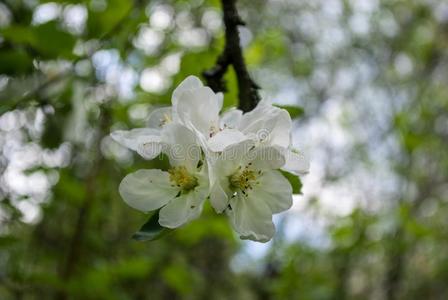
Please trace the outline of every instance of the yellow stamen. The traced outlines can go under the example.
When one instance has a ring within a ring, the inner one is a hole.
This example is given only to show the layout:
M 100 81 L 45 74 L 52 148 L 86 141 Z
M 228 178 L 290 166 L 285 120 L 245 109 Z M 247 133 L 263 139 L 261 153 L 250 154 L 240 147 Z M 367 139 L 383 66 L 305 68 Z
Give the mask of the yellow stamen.
M 210 125 L 209 131 L 209 135 L 210 139 L 212 137 L 221 130 L 220 128 L 213 125 L 211 127 Z
M 168 113 L 164 113 L 163 116 L 163 117 L 160 121 L 160 126 L 163 126 L 167 124 L 172 122 L 171 114 L 170 116 Z
M 257 178 L 260 172 L 256 172 L 255 170 L 250 169 L 246 167 L 242 170 L 238 171 L 229 178 L 231 186 L 235 187 L 234 188 L 242 190 L 245 195 L 245 190 L 250 189 L 252 189 L 253 185 L 258 183 Z
M 183 166 L 177 166 L 179 167 L 174 167 L 168 170 L 168 171 L 170 175 L 170 181 L 174 183 L 176 186 L 180 187 L 183 191 L 187 191 L 191 190 L 197 186 L 198 182 L 197 178 L 190 174 L 187 169 Z

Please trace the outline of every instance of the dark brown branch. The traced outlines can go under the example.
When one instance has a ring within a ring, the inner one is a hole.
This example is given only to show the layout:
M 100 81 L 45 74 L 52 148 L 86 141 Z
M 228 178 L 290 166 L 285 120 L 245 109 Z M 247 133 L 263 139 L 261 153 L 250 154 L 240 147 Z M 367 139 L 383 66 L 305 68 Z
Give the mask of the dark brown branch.
M 239 108 L 245 112 L 252 110 L 256 106 L 260 99 L 258 92 L 259 87 L 250 76 L 245 63 L 240 42 L 240 38 L 238 28 L 239 25 L 245 25 L 241 19 L 236 8 L 236 0 L 221 0 L 223 9 L 223 17 L 225 28 L 225 47 L 222 53 L 218 58 L 215 66 L 212 68 L 203 72 L 208 85 L 216 92 L 220 91 L 225 93 L 226 89 L 224 80 L 224 76 L 227 71 L 229 66 L 232 65 L 236 73 L 238 86 Z

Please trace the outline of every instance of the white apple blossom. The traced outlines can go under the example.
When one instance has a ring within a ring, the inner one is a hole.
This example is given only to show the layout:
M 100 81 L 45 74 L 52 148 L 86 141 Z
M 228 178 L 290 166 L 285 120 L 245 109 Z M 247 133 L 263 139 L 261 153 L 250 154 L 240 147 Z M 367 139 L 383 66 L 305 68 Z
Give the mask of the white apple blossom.
M 263 100 L 251 111 L 244 114 L 240 110 L 236 109 L 231 110 L 223 114 L 221 122 L 225 122 L 226 127 L 234 129 L 255 140 L 257 144 L 277 147 L 285 155 L 285 163 L 282 167 L 282 169 L 296 175 L 303 175 L 309 172 L 309 161 L 303 152 L 299 151 L 292 146 L 291 136 L 292 124 L 291 118 L 288 112 L 284 109 L 276 107 L 264 100 Z
M 168 156 L 171 167 L 168 171 L 153 169 L 149 170 L 145 169 L 139 170 L 126 176 L 122 181 L 119 187 L 119 191 L 126 204 L 140 211 L 147 212 L 161 208 L 159 214 L 159 224 L 168 228 L 176 228 L 199 216 L 202 210 L 203 204 L 209 193 L 209 182 L 206 165 L 200 165 L 201 150 L 197 144 L 195 134 L 182 125 L 173 123 L 165 125 L 161 132 L 161 139 L 160 143 L 162 151 Z
M 271 215 L 290 209 L 292 202 L 292 188 L 289 182 L 278 169 L 282 169 L 297 175 L 302 175 L 308 172 L 309 164 L 305 157 L 291 146 L 291 136 L 292 122 L 288 112 L 265 101 L 260 102 L 254 110 L 243 114 L 242 110 L 232 109 L 220 115 L 223 103 L 223 93 L 215 93 L 208 87 L 204 86 L 197 77 L 189 76 L 174 91 L 172 97 L 172 106 L 157 109 L 150 115 L 147 128 L 140 128 L 127 131 L 115 131 L 110 135 L 119 143 L 137 152 L 145 158 L 152 159 L 164 152 L 170 160 L 171 167 L 168 171 L 156 170 L 140 170 L 125 177 L 120 185 L 119 191 L 125 202 L 133 208 L 146 212 L 159 209 L 159 225 L 170 228 L 175 228 L 199 216 L 206 198 L 210 199 L 211 204 L 218 213 L 226 212 L 234 229 L 242 238 L 263 242 L 269 241 L 273 237 L 275 230 Z
M 246 138 L 244 134 L 238 130 L 226 127 L 222 122 L 220 115 L 223 103 L 223 93 L 214 93 L 209 87 L 201 86 L 179 93 L 178 101 L 175 104 L 173 101 L 173 114 L 177 117 L 179 122 L 183 124 L 195 132 L 205 151 L 219 152 L 231 144 L 239 142 Z
M 172 106 L 167 107 L 163 107 L 153 110 L 148 119 L 148 128 L 161 128 L 165 125 L 172 122 L 178 123 L 179 121 L 177 114 L 177 105 L 183 93 L 189 91 L 193 91 L 204 87 L 200 79 L 195 76 L 189 76 L 183 80 L 173 92 L 171 100 Z
M 137 152 L 143 157 L 147 159 L 153 159 L 160 154 L 162 149 L 161 140 L 161 129 L 167 124 L 180 122 L 177 116 L 177 105 L 183 93 L 203 88 L 202 82 L 196 76 L 189 76 L 179 84 L 179 85 L 173 92 L 171 102 L 172 100 L 172 106 L 155 109 L 150 115 L 148 119 L 148 128 L 138 128 L 130 130 L 118 130 L 111 133 L 111 137 L 120 144 Z M 217 100 L 219 102 L 219 96 Z
M 179 84 L 172 94 L 172 106 L 155 109 L 150 115 L 148 119 L 148 128 L 143 128 L 133 129 L 128 131 L 122 130 L 115 131 L 111 135 L 113 139 L 124 146 L 136 151 L 142 156 L 147 159 L 152 159 L 160 154 L 161 148 L 154 146 L 161 142 L 160 137 L 160 131 L 166 124 L 173 123 L 179 123 L 184 125 L 192 130 L 196 133 L 198 140 L 203 146 L 211 151 L 221 151 L 226 147 L 233 143 L 241 141 L 245 138 L 244 134 L 237 130 L 228 128 L 221 122 L 219 114 L 222 108 L 223 102 L 223 93 L 214 93 L 210 88 L 203 85 L 199 78 L 193 76 L 189 76 Z M 130 144 L 128 140 L 132 140 L 134 144 Z M 139 136 L 138 141 L 133 137 Z
M 147 151 L 145 151 L 144 145 L 150 143 L 156 145 L 160 143 L 161 139 L 160 134 L 160 130 L 151 128 L 138 128 L 130 130 L 118 130 L 111 133 L 111 137 L 117 142 L 123 146 L 135 151 L 139 153 L 143 157 L 147 159 L 152 159 L 159 155 L 161 150 L 161 145 L 154 153 L 150 153 Z
M 255 146 L 253 140 L 246 140 L 239 143 L 231 145 L 213 159 L 213 179 L 211 183 L 210 196 L 211 204 L 218 213 L 225 211 L 229 217 L 233 227 L 239 234 L 241 239 L 249 239 L 262 242 L 267 242 L 274 236 L 275 229 L 272 219 L 272 215 L 289 209 L 292 204 L 292 188 L 289 181 L 277 170 L 285 164 L 284 156 L 276 147 L 268 146 Z

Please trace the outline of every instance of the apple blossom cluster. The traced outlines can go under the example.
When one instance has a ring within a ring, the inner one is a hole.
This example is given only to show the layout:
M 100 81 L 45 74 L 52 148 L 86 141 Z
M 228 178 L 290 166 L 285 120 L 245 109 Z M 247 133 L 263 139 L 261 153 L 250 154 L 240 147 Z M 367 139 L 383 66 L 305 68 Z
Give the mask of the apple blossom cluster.
M 308 173 L 309 163 L 303 154 L 291 147 L 291 118 L 286 110 L 274 106 L 262 100 L 253 111 L 245 113 L 237 109 L 231 109 L 220 114 L 223 104 L 223 93 L 215 93 L 208 87 L 204 86 L 197 77 L 189 76 L 172 93 L 172 106 L 154 110 L 149 117 L 147 128 L 140 128 L 127 131 L 121 130 L 110 133 L 112 138 L 120 144 L 137 152 L 145 159 L 153 159 L 162 153 L 169 157 L 170 168 L 166 171 L 155 169 L 142 169 L 128 175 L 122 181 L 119 187 L 119 192 L 126 203 L 133 208 L 145 212 L 159 210 L 159 225 L 168 228 L 176 228 L 200 216 L 205 201 L 209 200 L 216 213 L 226 213 L 232 226 L 242 239 L 266 242 L 272 238 L 275 232 L 272 215 L 288 210 L 292 204 L 292 187 L 280 170 L 299 176 Z

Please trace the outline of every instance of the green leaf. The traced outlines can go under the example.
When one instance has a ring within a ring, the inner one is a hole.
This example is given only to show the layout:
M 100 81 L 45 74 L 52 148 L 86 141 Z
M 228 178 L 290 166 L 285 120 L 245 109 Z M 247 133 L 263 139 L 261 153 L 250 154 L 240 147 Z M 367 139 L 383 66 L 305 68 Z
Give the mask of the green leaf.
M 89 10 L 89 16 L 87 22 L 88 33 L 90 37 L 98 38 L 114 30 L 119 25 L 124 22 L 128 20 L 124 20 L 129 13 L 132 8 L 133 1 L 109 0 L 105 9 L 93 9 Z
M 45 124 L 43 133 L 41 139 L 41 143 L 44 148 L 51 149 L 55 149 L 60 146 L 63 141 L 63 127 L 60 125 L 63 124 L 63 119 L 58 115 L 47 115 L 47 119 L 45 120 Z
M 6 249 L 5 248 L 15 245 L 17 242 L 18 244 L 19 239 L 15 237 L 11 236 L 1 236 L 0 239 L 0 248 Z
M 7 27 L 1 30 L 0 32 L 5 40 L 15 43 L 20 44 L 30 44 L 32 43 L 34 38 L 33 35 L 33 31 L 32 33 L 33 28 L 19 25 L 15 25 L 13 26 Z
M 74 36 L 60 29 L 58 23 L 54 21 L 52 21 L 33 27 L 27 27 L 18 25 L 5 28 L 0 32 L 6 40 L 16 44 L 23 44 L 31 47 L 39 53 L 43 58 L 58 58 L 56 57 L 72 58 L 73 56 L 72 50 L 76 41 Z
M 195 284 L 195 273 L 191 269 L 184 261 L 178 260 L 165 267 L 162 272 L 162 277 L 168 286 L 170 287 L 180 294 L 185 296 L 190 294 L 194 288 Z
M 25 51 L 21 49 L 15 50 L 8 50 L 0 51 L 0 74 L 15 75 L 21 75 L 25 74 L 29 72 L 33 69 L 32 59 Z
M 152 241 L 160 238 L 168 233 L 173 230 L 161 226 L 158 221 L 159 217 L 159 210 L 156 211 L 156 212 L 152 214 L 148 221 L 141 227 L 141 229 L 132 236 L 133 239 L 139 241 Z
M 294 194 L 302 194 L 301 189 L 302 189 L 302 185 L 301 181 L 299 177 L 295 175 L 285 171 L 281 171 L 282 175 L 289 181 L 292 187 L 293 193 Z
M 224 94 L 224 99 L 223 108 L 227 108 L 236 107 L 238 106 L 238 86 L 237 77 L 233 67 L 230 67 L 226 73 L 224 77 L 224 79 L 226 83 L 227 90 Z
M 290 116 L 292 119 L 295 118 L 300 117 L 304 114 L 304 110 L 302 107 L 286 105 L 274 105 L 274 106 L 287 110 L 290 115 Z
M 35 28 L 34 33 L 36 39 L 34 45 L 35 47 L 45 55 L 51 58 L 56 57 L 61 57 L 70 58 L 73 56 L 72 51 L 76 41 L 74 36 L 60 29 L 56 22 L 50 22 L 40 25 Z

